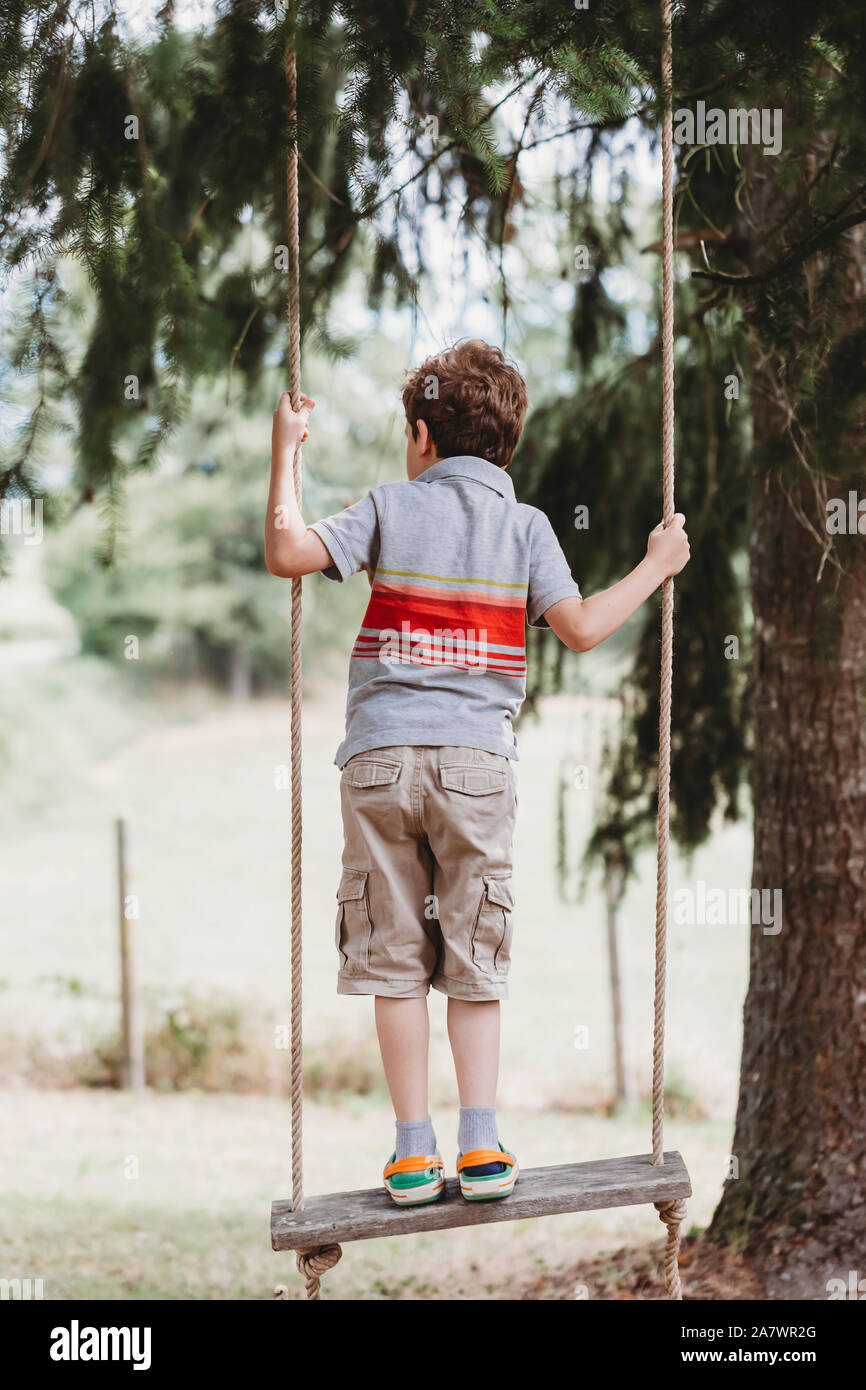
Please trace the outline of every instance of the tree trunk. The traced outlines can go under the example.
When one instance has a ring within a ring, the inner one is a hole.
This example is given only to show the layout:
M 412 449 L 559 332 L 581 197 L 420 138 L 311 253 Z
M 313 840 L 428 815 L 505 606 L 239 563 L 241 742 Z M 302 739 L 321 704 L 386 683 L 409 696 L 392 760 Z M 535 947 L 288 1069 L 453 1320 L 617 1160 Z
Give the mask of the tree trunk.
M 754 836 L 753 889 L 782 889 L 782 926 L 777 935 L 753 924 L 734 1153 L 736 1178 L 728 1179 L 710 1229 L 711 1239 L 748 1248 L 767 1261 L 769 1297 L 828 1298 L 828 1280 L 866 1275 L 866 728 L 864 724 L 864 676 L 866 672 L 866 535 L 843 535 L 826 563 L 821 565 L 827 534 L 826 497 L 847 499 L 852 480 L 820 478 L 805 467 L 813 440 L 803 435 L 794 449 L 784 392 L 785 362 L 762 340 L 759 321 L 752 336 L 751 365 L 755 452 L 759 459 L 775 458 L 777 466 L 755 476 L 752 512 L 751 577 L 754 618 Z M 846 305 L 833 329 L 836 343 L 860 332 L 866 319 L 862 260 L 857 243 L 849 240 Z M 850 442 L 852 459 L 862 458 L 863 435 Z M 860 497 L 865 495 L 863 468 L 857 464 Z

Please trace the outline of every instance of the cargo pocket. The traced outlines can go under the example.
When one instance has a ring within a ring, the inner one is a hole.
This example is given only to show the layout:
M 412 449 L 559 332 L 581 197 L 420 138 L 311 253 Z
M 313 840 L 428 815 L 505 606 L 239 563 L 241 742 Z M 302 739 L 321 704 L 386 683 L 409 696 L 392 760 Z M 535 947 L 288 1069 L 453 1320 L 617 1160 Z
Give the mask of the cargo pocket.
M 471 958 L 477 968 L 487 974 L 506 974 L 509 968 L 513 925 L 513 896 L 510 876 L 504 877 L 484 876 L 485 890 L 480 903 L 473 928 L 471 942 Z
M 492 768 L 478 764 L 447 764 L 439 766 L 441 784 L 444 788 L 472 796 L 483 796 L 504 790 L 507 785 L 507 774 L 504 769 Z
M 347 975 L 365 974 L 367 970 L 372 929 L 367 892 L 368 871 L 347 869 L 343 872 L 337 892 L 338 907 L 336 921 L 335 941 L 340 958 L 340 972 Z

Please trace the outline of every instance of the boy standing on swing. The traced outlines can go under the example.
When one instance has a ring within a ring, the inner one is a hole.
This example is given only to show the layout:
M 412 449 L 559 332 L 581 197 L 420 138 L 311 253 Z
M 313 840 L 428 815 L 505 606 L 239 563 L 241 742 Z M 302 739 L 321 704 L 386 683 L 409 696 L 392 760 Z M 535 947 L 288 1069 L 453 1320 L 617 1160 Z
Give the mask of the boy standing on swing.
M 393 1200 L 402 1205 L 434 1201 L 444 1189 L 443 1168 L 428 1110 L 428 994 L 431 985 L 448 996 L 447 1021 L 460 1098 L 457 1169 L 464 1199 L 485 1200 L 508 1197 L 518 1177 L 517 1159 L 499 1141 L 495 1109 L 499 1060 L 500 1000 L 506 998 L 513 926 L 512 837 L 516 806 L 514 722 L 525 695 L 525 624 L 550 628 L 572 650 L 587 651 L 611 636 L 690 556 L 682 514 L 651 532 L 645 556 L 627 577 L 605 592 L 583 599 L 547 516 L 516 500 L 508 470 L 529 408 L 524 380 L 498 348 L 472 339 L 428 359 L 408 375 L 404 390 L 407 480 L 379 485 L 353 506 L 307 527 L 298 509 L 292 482 L 292 458 L 307 429 L 314 402 L 303 397 L 297 414 L 285 392 L 273 417 L 271 482 L 266 523 L 266 560 L 270 573 L 291 578 L 319 571 L 339 583 L 363 569 L 372 580 L 369 603 L 350 657 L 345 739 L 337 749 L 345 840 L 336 927 L 339 994 L 375 995 L 376 1026 L 385 1074 L 396 1117 L 396 1143 L 383 1180 Z

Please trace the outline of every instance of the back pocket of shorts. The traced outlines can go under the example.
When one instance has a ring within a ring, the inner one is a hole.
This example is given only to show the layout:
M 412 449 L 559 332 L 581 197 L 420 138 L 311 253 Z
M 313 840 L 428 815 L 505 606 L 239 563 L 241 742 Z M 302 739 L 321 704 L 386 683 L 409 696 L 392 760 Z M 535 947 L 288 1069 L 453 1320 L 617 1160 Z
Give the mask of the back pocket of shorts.
M 335 933 L 335 942 L 340 958 L 340 970 L 344 975 L 362 974 L 367 971 L 372 930 L 367 891 L 368 871 L 344 869 L 336 895 L 338 904 Z
M 359 756 L 346 765 L 343 772 L 343 778 L 351 787 L 366 788 L 390 785 L 397 781 L 403 766 L 399 763 Z
M 473 796 L 482 796 L 505 790 L 507 783 L 507 772 L 503 769 L 493 768 L 478 764 L 440 764 L 440 780 L 444 788 Z
M 513 925 L 513 895 L 510 877 L 483 876 L 485 888 L 473 926 L 471 942 L 471 958 L 477 968 L 487 974 L 506 974 L 509 968 Z

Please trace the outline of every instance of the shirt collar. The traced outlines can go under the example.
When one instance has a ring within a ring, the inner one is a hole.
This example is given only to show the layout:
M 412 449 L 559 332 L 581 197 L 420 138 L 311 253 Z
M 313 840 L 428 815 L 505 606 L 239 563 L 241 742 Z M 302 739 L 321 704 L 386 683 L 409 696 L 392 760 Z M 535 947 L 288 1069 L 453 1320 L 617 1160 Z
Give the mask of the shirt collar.
M 450 477 L 465 477 L 480 482 L 506 498 L 513 500 L 515 495 L 512 481 L 507 471 L 478 456 L 455 456 L 438 461 L 418 475 L 416 481 L 429 483 Z

